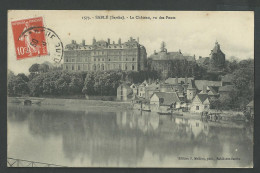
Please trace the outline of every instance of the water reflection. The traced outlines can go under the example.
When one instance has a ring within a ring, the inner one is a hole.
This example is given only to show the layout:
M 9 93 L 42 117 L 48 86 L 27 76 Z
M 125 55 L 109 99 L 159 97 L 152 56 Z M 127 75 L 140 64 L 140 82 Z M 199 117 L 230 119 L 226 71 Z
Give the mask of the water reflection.
M 135 111 L 129 112 L 102 112 L 57 110 L 40 107 L 41 108 L 12 106 L 8 110 L 8 156 L 22 158 L 30 160 L 36 158 L 23 158 L 28 155 L 19 155 L 17 150 L 23 150 L 24 145 L 29 145 L 32 153 L 39 153 L 39 161 L 44 153 L 53 156 L 52 161 L 58 164 L 69 166 L 118 166 L 129 167 L 144 166 L 189 167 L 207 166 L 222 167 L 239 167 L 250 166 L 252 159 L 252 128 L 247 124 L 242 123 L 238 124 L 229 122 L 203 122 L 203 121 L 172 116 L 160 115 L 153 113 Z M 240 161 L 220 161 L 216 160 L 210 161 L 187 161 L 177 160 L 180 156 L 188 157 L 192 156 L 201 157 L 237 157 L 241 159 Z M 22 137 L 36 139 L 31 143 L 25 143 L 21 144 L 17 141 L 13 131 L 10 129 L 17 129 Z M 46 150 L 41 151 L 34 145 L 41 145 L 36 142 L 45 141 L 44 148 L 54 147 L 53 153 L 46 153 Z M 53 144 L 53 140 L 61 138 L 61 143 L 57 143 Z M 16 148 L 12 147 L 12 143 L 16 143 Z M 60 148 L 62 154 L 57 154 Z M 17 124 L 24 124 L 24 126 L 17 126 Z M 26 130 L 24 129 L 28 127 L 28 135 Z M 43 160 L 49 163 L 49 160 Z

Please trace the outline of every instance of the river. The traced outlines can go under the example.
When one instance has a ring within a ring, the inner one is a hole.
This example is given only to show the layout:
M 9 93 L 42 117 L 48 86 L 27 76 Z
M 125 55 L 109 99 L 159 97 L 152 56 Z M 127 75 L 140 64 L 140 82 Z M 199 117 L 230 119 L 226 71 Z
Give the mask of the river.
M 64 109 L 58 109 L 48 106 L 23 106 L 8 104 L 8 157 L 48 163 L 61 165 L 71 167 L 252 167 L 253 157 L 253 128 L 251 124 L 243 122 L 216 122 L 204 121 L 193 119 L 185 119 L 181 117 L 170 116 L 153 113 L 135 111 L 117 112 L 92 111 L 88 109 L 83 111 L 72 111 Z

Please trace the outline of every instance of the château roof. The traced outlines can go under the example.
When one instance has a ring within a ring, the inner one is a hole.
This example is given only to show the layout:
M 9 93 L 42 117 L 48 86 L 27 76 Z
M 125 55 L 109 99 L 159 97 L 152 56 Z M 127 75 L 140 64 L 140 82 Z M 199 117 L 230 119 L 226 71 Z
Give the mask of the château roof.
M 139 45 L 141 49 L 144 49 L 145 47 L 143 45 L 139 44 L 139 42 L 134 39 L 131 38 L 131 39 L 126 42 L 125 42 L 121 44 L 121 42 L 117 44 L 115 42 L 111 43 L 107 41 L 103 40 L 95 41 L 93 44 L 89 45 L 83 45 L 83 43 L 77 44 L 79 43 L 75 43 L 77 42 L 73 40 L 72 43 L 68 44 L 65 46 L 65 50 L 86 50 L 103 49 L 128 49 L 137 48 Z

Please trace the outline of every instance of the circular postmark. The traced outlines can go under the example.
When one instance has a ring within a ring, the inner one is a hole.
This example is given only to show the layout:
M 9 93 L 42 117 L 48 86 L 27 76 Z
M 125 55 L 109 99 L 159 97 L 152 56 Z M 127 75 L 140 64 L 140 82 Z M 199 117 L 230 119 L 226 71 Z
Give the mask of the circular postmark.
M 44 41 L 42 38 L 42 40 L 36 37 L 34 38 L 32 37 L 30 42 L 30 46 L 39 48 L 40 47 L 46 47 L 47 45 L 48 56 L 50 56 L 52 60 L 56 63 L 60 63 L 63 57 L 64 51 L 63 44 L 60 38 L 59 37 L 52 29 L 40 26 L 35 26 L 37 27 L 31 27 L 27 29 L 22 32 L 18 39 L 19 40 L 23 37 L 30 35 L 33 35 L 30 33 L 44 33 L 45 37 Z M 40 54 L 39 55 L 40 57 Z

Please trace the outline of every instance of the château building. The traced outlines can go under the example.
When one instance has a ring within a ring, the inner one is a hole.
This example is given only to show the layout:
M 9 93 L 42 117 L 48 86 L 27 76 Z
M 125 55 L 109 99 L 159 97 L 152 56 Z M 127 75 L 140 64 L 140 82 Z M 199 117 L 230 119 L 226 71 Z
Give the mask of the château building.
M 136 40 L 131 37 L 127 42 L 121 43 L 121 39 L 119 37 L 118 43 L 113 42 L 111 43 L 109 38 L 107 41 L 102 40 L 98 41 L 94 38 L 93 39 L 92 45 L 86 45 L 84 40 L 79 45 L 76 41 L 72 40 L 71 44 L 65 45 L 64 56 L 64 61 L 63 68 L 64 70 L 81 71 L 102 71 L 115 70 L 132 71 L 136 71 L 145 70 L 147 67 L 147 55 L 145 47 L 139 43 L 139 39 Z
M 161 73 L 163 78 L 165 78 L 168 76 L 169 72 L 173 70 L 172 67 L 173 69 L 172 63 L 174 63 L 174 60 L 185 60 L 189 62 L 196 62 L 195 58 L 195 54 L 194 56 L 186 56 L 182 54 L 181 50 L 180 50 L 176 52 L 168 52 L 166 48 L 165 47 L 165 43 L 163 42 L 161 47 L 161 51 L 159 52 L 154 51 L 154 52 L 148 59 L 148 67 L 150 70 L 154 70 L 159 72 Z

